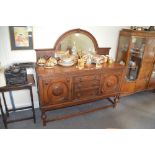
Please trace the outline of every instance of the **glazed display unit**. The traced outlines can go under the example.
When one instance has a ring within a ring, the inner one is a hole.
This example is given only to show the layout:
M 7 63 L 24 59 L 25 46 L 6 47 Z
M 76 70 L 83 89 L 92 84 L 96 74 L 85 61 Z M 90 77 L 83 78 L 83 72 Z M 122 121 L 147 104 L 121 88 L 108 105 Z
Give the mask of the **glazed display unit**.
M 155 71 L 154 67 L 155 59 L 155 32 L 147 31 L 140 31 L 123 29 L 120 33 L 118 47 L 116 61 L 117 59 L 117 62 L 125 66 L 126 70 L 125 68 L 124 78 L 121 89 L 121 93 L 122 95 L 126 95 L 145 90 L 150 89 L 155 89 Z

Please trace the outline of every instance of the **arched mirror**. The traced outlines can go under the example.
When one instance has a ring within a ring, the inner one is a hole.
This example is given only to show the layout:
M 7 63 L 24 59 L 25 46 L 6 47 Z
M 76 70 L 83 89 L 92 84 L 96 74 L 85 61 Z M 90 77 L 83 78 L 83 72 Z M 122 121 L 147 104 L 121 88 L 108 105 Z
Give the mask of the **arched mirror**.
M 65 51 L 69 50 L 71 53 L 71 54 L 79 50 L 80 51 L 81 51 L 85 54 L 96 54 L 105 55 L 109 54 L 110 47 L 104 47 L 102 48 L 98 47 L 98 44 L 94 36 L 89 32 L 85 30 L 79 29 L 72 29 L 74 30 L 70 30 L 62 34 L 57 40 L 55 44 L 54 48 L 48 49 L 36 49 L 37 59 L 41 57 L 47 57 L 54 56 L 57 51 Z
M 63 39 L 60 45 L 60 49 L 61 51 L 65 51 L 69 50 L 74 53 L 74 52 L 78 51 L 82 51 L 86 52 L 95 53 L 95 48 L 93 43 L 91 39 L 87 36 L 83 34 L 76 33 L 72 33 L 74 34 L 71 34 L 64 38 L 64 41 Z
M 57 41 L 55 45 L 56 52 L 57 51 L 67 51 L 69 50 L 71 54 L 76 54 L 77 51 L 82 51 L 82 52 L 87 54 L 89 53 L 93 54 L 96 53 L 97 48 L 98 46 L 95 38 L 88 32 L 84 30 L 78 29 L 73 29 L 75 30 L 71 30 L 65 33 L 61 36 L 60 37 Z

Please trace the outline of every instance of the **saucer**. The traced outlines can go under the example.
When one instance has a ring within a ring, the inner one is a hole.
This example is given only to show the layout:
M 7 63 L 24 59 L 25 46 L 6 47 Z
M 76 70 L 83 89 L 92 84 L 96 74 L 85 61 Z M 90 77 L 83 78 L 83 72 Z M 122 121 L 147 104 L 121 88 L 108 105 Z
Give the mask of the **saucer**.
M 58 61 L 58 63 L 59 65 L 67 67 L 72 66 L 74 65 L 74 61 L 68 62 L 69 63 L 64 62 L 62 60 Z

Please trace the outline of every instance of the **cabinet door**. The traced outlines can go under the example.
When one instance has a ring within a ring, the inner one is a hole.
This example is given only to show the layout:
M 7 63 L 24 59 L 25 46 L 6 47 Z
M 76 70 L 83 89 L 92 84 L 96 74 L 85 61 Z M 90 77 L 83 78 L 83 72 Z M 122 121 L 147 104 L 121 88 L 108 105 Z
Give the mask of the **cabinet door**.
M 131 44 L 129 52 L 129 56 L 127 68 L 126 77 L 128 81 L 136 81 L 136 80 L 138 77 L 139 71 L 141 67 L 142 62 L 145 48 L 146 43 L 146 39 L 142 37 L 134 36 L 132 36 L 131 39 Z
M 102 82 L 101 93 L 104 94 L 116 93 L 117 91 L 117 94 L 120 90 L 121 75 L 121 73 L 108 73 L 110 74 L 102 75 Z
M 62 78 L 58 77 L 59 78 L 51 79 L 46 79 L 42 80 L 42 84 L 43 88 L 41 91 L 43 92 L 42 95 L 43 104 L 56 104 L 66 102 L 70 100 L 71 91 L 70 80 L 70 79 L 66 77 Z
M 154 68 L 151 75 L 148 86 L 148 89 L 155 89 L 155 66 L 154 64 Z
M 152 62 L 154 61 L 155 53 L 155 38 L 153 39 L 154 38 L 151 39 L 150 37 L 148 40 L 147 38 L 146 46 L 143 58 L 143 61 Z
M 144 52 L 142 63 L 141 67 L 139 72 L 138 79 L 136 82 L 136 91 L 138 90 L 142 90 L 147 88 L 149 82 L 149 78 L 152 72 L 154 64 L 155 50 L 155 39 L 150 39 L 150 38 L 146 40 L 146 46 Z
M 148 89 L 155 89 L 155 78 L 151 78 L 148 85 Z
M 135 91 L 141 91 L 146 89 L 148 81 L 148 79 L 141 79 L 136 81 Z
M 138 79 L 147 79 L 150 75 L 152 71 L 153 67 L 153 63 L 149 62 L 143 62 L 139 72 Z
M 129 81 L 124 81 L 121 88 L 121 93 L 124 94 L 130 94 L 134 92 L 135 90 L 135 84 L 136 86 L 135 81 L 131 81 L 127 82 Z
M 119 41 L 117 53 L 117 60 L 115 60 L 119 63 L 123 63 L 125 65 L 127 63 L 128 53 L 127 54 L 128 50 L 130 41 L 130 36 L 120 36 L 119 39 Z

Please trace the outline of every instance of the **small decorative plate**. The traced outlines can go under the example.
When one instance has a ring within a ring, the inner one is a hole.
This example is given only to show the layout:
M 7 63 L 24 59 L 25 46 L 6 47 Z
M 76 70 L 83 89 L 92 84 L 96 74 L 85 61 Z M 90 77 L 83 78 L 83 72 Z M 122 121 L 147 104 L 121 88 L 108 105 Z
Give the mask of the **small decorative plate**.
M 46 64 L 42 63 L 37 63 L 38 66 L 44 66 Z
M 59 62 L 58 60 L 58 64 L 65 67 L 69 67 L 74 65 L 75 63 L 76 62 L 72 61 L 69 63 L 62 63 L 64 62 L 60 60 Z

